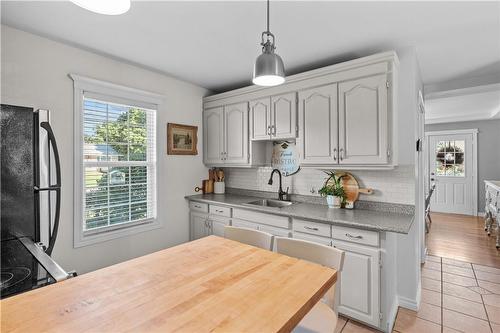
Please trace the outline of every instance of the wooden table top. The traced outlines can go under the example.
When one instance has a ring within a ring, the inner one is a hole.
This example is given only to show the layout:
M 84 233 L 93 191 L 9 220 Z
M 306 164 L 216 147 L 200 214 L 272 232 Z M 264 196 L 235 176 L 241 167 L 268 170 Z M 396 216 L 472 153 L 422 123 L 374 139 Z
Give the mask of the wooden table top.
M 336 281 L 336 270 L 214 236 L 204 238 L 167 249 L 111 266 L 42 288 L 1 300 L 1 332 L 39 332 L 46 331 L 69 332 L 150 332 L 154 331 L 171 332 L 286 332 L 292 330 L 304 316 Z

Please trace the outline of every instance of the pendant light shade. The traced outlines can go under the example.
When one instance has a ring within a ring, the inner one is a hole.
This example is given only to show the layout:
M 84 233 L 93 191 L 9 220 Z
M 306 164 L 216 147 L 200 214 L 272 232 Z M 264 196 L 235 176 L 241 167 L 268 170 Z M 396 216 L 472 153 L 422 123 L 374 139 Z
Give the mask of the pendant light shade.
M 275 48 L 275 37 L 269 30 L 269 0 L 267 2 L 267 31 L 262 33 L 261 43 L 262 47 L 262 54 L 258 56 L 255 62 L 252 82 L 257 85 L 262 86 L 274 86 L 282 84 L 285 82 L 285 71 L 283 61 L 279 55 L 274 52 Z
M 83 8 L 96 13 L 108 15 L 118 15 L 122 14 L 126 12 L 130 9 L 131 4 L 131 0 L 70 0 L 75 4 Z

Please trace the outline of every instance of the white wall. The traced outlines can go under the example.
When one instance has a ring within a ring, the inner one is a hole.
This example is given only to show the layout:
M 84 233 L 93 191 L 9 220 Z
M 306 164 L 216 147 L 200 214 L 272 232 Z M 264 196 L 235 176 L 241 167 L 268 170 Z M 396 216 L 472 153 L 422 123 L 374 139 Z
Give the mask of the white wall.
M 399 107 L 399 117 L 398 122 L 399 126 L 399 149 L 400 159 L 409 162 L 409 164 L 415 165 L 415 140 L 418 99 L 418 91 L 421 87 L 420 75 L 415 48 L 411 47 L 397 51 L 400 60 L 399 83 Z M 421 227 L 418 214 L 416 214 L 414 222 L 408 235 L 398 235 L 398 241 L 397 245 L 398 251 L 397 264 L 398 272 L 398 294 L 401 306 L 412 308 L 417 308 L 420 296 L 420 239 L 419 231 Z M 415 184 L 415 170 L 412 175 L 413 183 Z M 416 192 L 416 187 L 414 186 L 413 191 Z
M 62 200 L 61 223 L 53 257 L 67 270 L 76 269 L 80 274 L 187 241 L 188 237 L 188 207 L 183 197 L 192 192 L 195 185 L 206 176 L 206 169 L 202 163 L 202 156 L 166 156 L 166 127 L 167 121 L 199 126 L 198 137 L 198 151 L 202 151 L 201 131 L 202 115 L 202 97 L 208 93 L 205 89 L 170 77 L 72 47 L 1 25 L 1 103 L 51 109 L 52 123 L 60 150 L 62 169 Z M 73 81 L 68 77 L 68 73 L 74 73 L 164 95 L 166 103 L 158 112 L 157 122 L 158 128 L 158 217 L 163 223 L 163 228 L 80 248 L 73 248 Z

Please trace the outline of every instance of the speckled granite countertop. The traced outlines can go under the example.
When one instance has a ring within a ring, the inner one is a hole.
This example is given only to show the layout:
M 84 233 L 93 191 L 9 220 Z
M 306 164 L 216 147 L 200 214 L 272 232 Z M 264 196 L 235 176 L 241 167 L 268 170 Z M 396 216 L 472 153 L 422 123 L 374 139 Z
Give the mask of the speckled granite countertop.
M 240 208 L 295 218 L 301 218 L 323 223 L 351 227 L 376 231 L 383 231 L 407 234 L 413 222 L 413 215 L 407 214 L 358 209 L 349 210 L 347 209 L 330 209 L 327 205 L 322 205 L 298 202 L 286 207 L 280 208 L 275 208 L 247 205 L 248 201 L 249 202 L 261 199 L 257 197 L 229 194 L 199 194 L 185 197 L 187 200 Z

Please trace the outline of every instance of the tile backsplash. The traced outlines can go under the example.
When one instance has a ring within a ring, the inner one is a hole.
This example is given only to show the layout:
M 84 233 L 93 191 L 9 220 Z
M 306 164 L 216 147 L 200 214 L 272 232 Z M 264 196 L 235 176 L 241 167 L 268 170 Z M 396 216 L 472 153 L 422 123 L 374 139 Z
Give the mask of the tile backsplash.
M 373 171 L 359 170 L 349 171 L 355 176 L 359 183 L 360 187 L 374 189 L 374 193 L 370 195 L 360 194 L 359 200 L 406 204 L 415 204 L 415 184 L 414 165 L 401 165 L 392 170 L 371 170 Z M 261 191 L 277 192 L 279 184 L 278 178 L 275 174 L 273 185 L 267 185 L 272 169 L 271 167 L 261 167 L 257 168 L 225 168 L 225 179 L 227 187 Z M 289 188 L 289 192 L 293 194 L 318 196 L 317 191 L 323 186 L 326 176 L 323 170 L 317 169 L 303 168 L 296 174 L 283 178 L 283 189 Z

